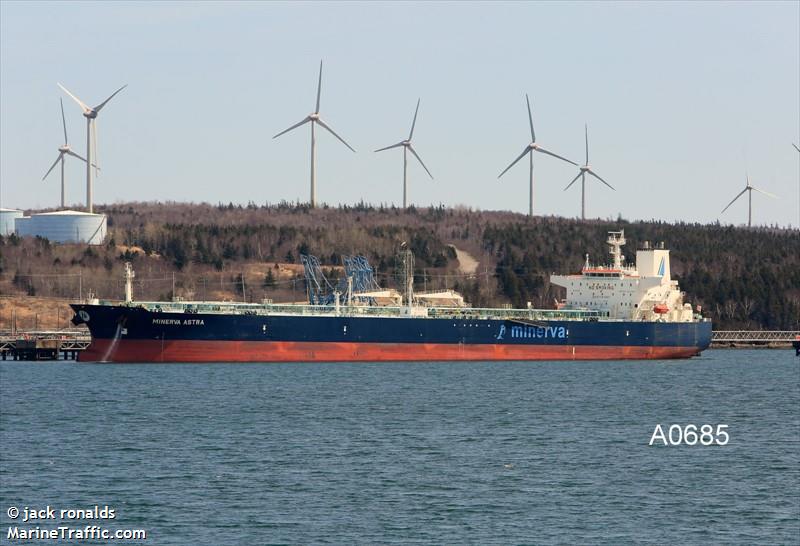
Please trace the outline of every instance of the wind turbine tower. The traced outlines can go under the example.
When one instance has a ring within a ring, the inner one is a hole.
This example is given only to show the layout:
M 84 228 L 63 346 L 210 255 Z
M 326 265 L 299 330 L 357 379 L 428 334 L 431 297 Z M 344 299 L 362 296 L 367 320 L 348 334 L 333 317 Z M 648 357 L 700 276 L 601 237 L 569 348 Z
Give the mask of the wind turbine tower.
M 589 164 L 588 139 L 588 125 L 585 125 L 585 134 L 586 152 L 584 165 L 579 167 L 580 171 L 576 177 L 563 189 L 565 191 L 580 178 L 581 180 L 581 219 L 585 221 L 585 206 L 586 202 L 585 197 L 585 189 L 586 173 L 596 178 L 601 182 L 613 190 L 616 190 L 613 187 L 594 172 Z
M 62 121 L 64 133 L 64 144 L 58 148 L 59 154 L 55 161 L 41 180 L 45 180 L 59 162 L 61 163 L 61 207 L 63 210 L 66 206 L 65 201 L 65 155 L 70 155 L 86 163 L 86 159 L 72 151 L 68 143 L 67 133 L 63 105 L 63 100 L 60 99 L 62 117 Z
M 768 192 L 759 189 L 752 186 L 749 179 L 749 175 L 746 175 L 746 186 L 721 212 L 722 215 L 734 202 L 746 192 L 748 192 L 748 229 L 752 224 L 752 191 L 756 191 L 773 198 L 777 198 L 777 196 Z
M 792 145 L 799 153 L 800 151 L 800 146 L 799 148 L 796 144 L 792 143 Z M 798 223 L 798 226 L 800 226 L 800 220 Z
M 322 59 L 320 63 L 318 85 L 315 110 L 302 120 L 274 136 L 273 139 L 291 131 L 307 123 L 311 123 L 311 156 L 310 177 L 311 181 L 310 198 L 311 208 L 316 207 L 316 140 L 315 126 L 318 124 L 329 132 L 352 151 L 356 151 L 340 136 L 328 125 L 320 118 L 320 103 L 322 72 Z
M 98 170 L 96 163 L 100 164 L 97 158 L 97 132 L 96 119 L 99 113 L 106 104 L 117 94 L 125 88 L 127 84 L 123 86 L 116 91 L 103 102 L 93 108 L 88 106 L 58 82 L 58 86 L 72 98 L 81 108 L 83 112 L 83 116 L 87 119 L 87 150 L 86 154 L 87 176 L 87 209 L 90 214 L 93 213 L 92 188 L 92 167 Z M 93 154 L 95 156 L 95 164 L 91 162 Z
M 408 204 L 407 164 L 407 157 L 409 150 L 420 163 L 433 181 L 433 177 L 429 170 L 414 149 L 411 143 L 420 103 L 420 98 L 418 100 L 411 128 L 408 138 L 395 144 L 376 150 L 374 152 L 378 152 L 403 146 L 403 209 L 407 208 Z
M 546 154 L 555 157 L 578 167 L 577 163 L 549 151 L 540 146 L 536 141 L 536 139 L 532 117 L 530 103 L 527 93 L 526 98 L 531 135 L 531 143 L 527 145 L 522 153 L 504 170 L 499 174 L 498 179 L 502 176 L 521 159 L 527 154 L 529 154 L 530 174 L 529 214 L 531 217 L 533 214 L 534 202 L 534 174 L 533 151 Z

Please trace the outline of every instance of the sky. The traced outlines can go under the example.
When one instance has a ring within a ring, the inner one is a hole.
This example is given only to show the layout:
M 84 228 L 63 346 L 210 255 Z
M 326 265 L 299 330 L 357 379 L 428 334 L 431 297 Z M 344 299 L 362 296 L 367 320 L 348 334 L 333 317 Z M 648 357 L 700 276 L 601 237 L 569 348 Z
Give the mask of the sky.
M 0 206 L 25 209 L 58 207 L 60 198 L 59 169 L 41 181 L 63 142 L 59 98 L 63 98 L 70 145 L 82 156 L 86 151 L 86 125 L 78 105 L 57 87 L 58 81 L 88 104 L 97 105 L 122 85 L 128 85 L 98 116 L 98 144 L 101 173 L 94 186 L 95 204 L 134 201 L 254 202 L 309 201 L 309 126 L 272 138 L 313 111 L 319 63 L 324 59 L 321 116 L 358 151 L 353 153 L 325 131 L 318 132 L 317 199 L 330 204 L 402 204 L 402 150 L 373 151 L 407 138 L 417 99 L 422 99 L 413 144 L 435 177 L 433 181 L 413 159 L 409 163 L 410 202 L 418 206 L 439 205 L 528 212 L 528 164 L 524 159 L 498 180 L 498 176 L 530 141 L 524 94 L 531 96 L 537 143 L 580 164 L 584 158 L 584 123 L 589 127 L 590 164 L 616 191 L 594 181 L 587 182 L 587 217 L 740 224 L 747 223 L 747 196 L 719 214 L 750 178 L 753 185 L 779 197 L 753 194 L 753 223 L 797 228 L 800 223 L 800 155 L 791 145 L 800 143 L 800 2 L 496 2 L 366 3 L 14 2 L 0 1 Z M 580 184 L 563 191 L 578 169 L 551 157 L 536 155 L 535 214 L 575 217 L 580 214 Z M 85 167 L 76 159 L 66 163 L 67 203 L 85 203 Z

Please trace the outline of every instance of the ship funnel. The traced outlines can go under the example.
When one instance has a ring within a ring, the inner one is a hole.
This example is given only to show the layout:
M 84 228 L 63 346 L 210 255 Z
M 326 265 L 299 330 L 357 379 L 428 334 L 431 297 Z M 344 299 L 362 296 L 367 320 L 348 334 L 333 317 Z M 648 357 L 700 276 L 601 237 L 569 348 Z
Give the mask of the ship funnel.
M 636 266 L 640 277 L 644 278 L 649 277 L 661 277 L 661 284 L 668 284 L 671 280 L 669 250 L 666 250 L 663 242 L 653 245 L 652 249 L 649 244 L 644 244 L 642 250 L 637 250 L 636 259 Z

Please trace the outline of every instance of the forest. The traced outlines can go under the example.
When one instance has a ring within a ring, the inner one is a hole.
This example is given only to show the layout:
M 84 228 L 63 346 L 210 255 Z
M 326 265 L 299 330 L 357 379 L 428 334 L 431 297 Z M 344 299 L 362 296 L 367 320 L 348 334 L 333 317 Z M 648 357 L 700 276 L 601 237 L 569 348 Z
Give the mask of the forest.
M 621 218 L 583 221 L 558 217 L 529 217 L 515 213 L 439 207 L 405 208 L 360 203 L 353 206 L 311 208 L 302 204 L 247 205 L 137 202 L 96 207 L 108 216 L 108 236 L 103 246 L 61 245 L 39 238 L 0 237 L 0 307 L 8 297 L 76 299 L 94 295 L 102 299 L 122 299 L 124 262 L 132 262 L 135 271 L 134 294 L 137 299 L 169 300 L 173 298 L 251 301 L 303 301 L 307 297 L 300 254 L 317 256 L 327 277 L 333 282 L 342 275 L 342 256 L 366 255 L 382 287 L 398 287 L 400 246 L 404 243 L 415 255 L 415 290 L 456 289 L 475 307 L 510 305 L 553 308 L 555 299 L 564 298 L 563 289 L 549 284 L 550 273 L 578 273 L 588 253 L 593 263 L 608 262 L 607 232 L 624 229 L 628 244 L 622 250 L 630 262 L 642 241 L 663 242 L 671 251 L 672 273 L 689 301 L 714 321 L 714 329 L 769 329 L 800 330 L 800 231 L 774 228 L 747 228 L 711 224 L 631 222 Z M 459 253 L 475 259 L 470 269 L 459 263 Z M 0 329 L 5 315 L 0 309 Z

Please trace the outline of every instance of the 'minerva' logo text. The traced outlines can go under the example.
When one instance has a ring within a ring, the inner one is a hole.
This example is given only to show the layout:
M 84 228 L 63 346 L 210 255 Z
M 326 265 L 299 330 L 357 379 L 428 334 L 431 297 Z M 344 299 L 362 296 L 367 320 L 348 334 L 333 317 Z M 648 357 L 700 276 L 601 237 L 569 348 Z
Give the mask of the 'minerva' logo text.
M 568 336 L 565 327 L 552 327 L 530 326 L 521 326 L 512 326 L 510 329 L 510 337 L 513 339 L 531 339 L 536 338 L 543 339 L 550 338 L 554 339 L 557 338 L 564 339 Z M 506 333 L 506 326 L 501 324 L 500 330 L 496 337 L 499 340 L 503 340 Z

